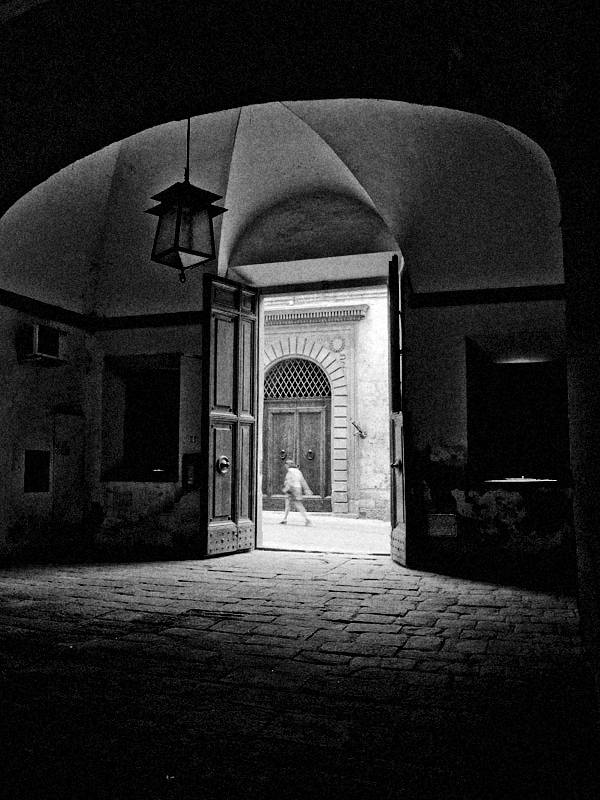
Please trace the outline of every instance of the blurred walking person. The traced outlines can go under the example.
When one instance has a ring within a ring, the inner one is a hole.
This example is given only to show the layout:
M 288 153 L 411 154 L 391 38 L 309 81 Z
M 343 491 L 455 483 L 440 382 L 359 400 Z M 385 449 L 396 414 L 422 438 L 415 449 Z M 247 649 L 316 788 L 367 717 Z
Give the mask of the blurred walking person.
M 301 515 L 307 527 L 312 525 L 302 501 L 303 495 L 313 495 L 301 471 L 290 458 L 285 463 L 287 469 L 283 489 L 285 496 L 285 508 L 284 517 L 279 524 L 286 524 L 289 512 L 296 509 Z

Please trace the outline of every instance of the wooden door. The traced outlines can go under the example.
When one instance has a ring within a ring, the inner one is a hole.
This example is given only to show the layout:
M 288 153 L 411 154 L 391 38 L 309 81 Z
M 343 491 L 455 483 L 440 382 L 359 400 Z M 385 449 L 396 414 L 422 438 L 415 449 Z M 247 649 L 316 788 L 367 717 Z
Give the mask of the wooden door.
M 263 471 L 264 477 L 263 510 L 282 510 L 284 501 L 283 486 L 286 470 L 284 461 L 288 458 L 294 458 L 295 448 L 296 413 L 293 403 L 280 400 L 265 400 L 263 414 Z
M 330 466 L 330 408 L 331 402 L 329 397 L 315 400 L 298 400 L 297 415 L 297 448 L 295 460 L 303 474 L 314 495 L 305 498 L 304 503 L 307 509 L 313 511 L 331 511 Z
M 405 486 L 404 423 L 402 396 L 402 343 L 401 282 L 398 256 L 394 254 L 389 266 L 388 301 L 389 349 L 390 368 L 389 372 L 390 388 L 390 445 L 391 467 L 391 555 L 394 561 L 403 565 L 407 563 Z
M 256 427 L 257 313 L 258 291 L 208 273 L 204 278 L 203 365 L 201 451 L 203 462 L 200 479 L 201 509 L 200 556 L 210 556 L 254 549 L 256 536 Z
M 330 398 L 299 398 L 281 399 L 265 399 L 264 416 L 264 436 L 263 464 L 265 479 L 265 491 L 263 495 L 263 509 L 268 510 L 282 510 L 284 506 L 283 484 L 285 476 L 285 460 L 290 458 L 299 466 L 313 494 L 305 498 L 304 504 L 309 511 L 331 511 L 330 422 Z

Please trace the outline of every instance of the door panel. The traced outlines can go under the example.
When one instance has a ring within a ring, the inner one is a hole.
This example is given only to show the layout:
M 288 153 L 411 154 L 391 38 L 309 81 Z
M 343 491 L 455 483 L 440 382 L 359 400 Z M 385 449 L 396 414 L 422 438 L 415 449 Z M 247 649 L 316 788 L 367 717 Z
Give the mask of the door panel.
M 404 421 L 403 414 L 402 381 L 402 331 L 401 296 L 403 287 L 400 273 L 398 256 L 394 255 L 389 265 L 388 298 L 389 352 L 390 366 L 389 370 L 390 390 L 390 445 L 391 469 L 391 558 L 399 564 L 406 565 L 407 559 L 405 489 Z
M 330 399 L 323 399 L 320 405 L 315 406 L 315 400 L 309 400 L 299 401 L 298 416 L 297 462 L 306 479 L 308 484 L 314 495 L 305 498 L 304 503 L 308 511 L 331 511 L 331 480 L 330 457 Z
M 223 317 L 219 315 L 214 318 L 213 336 L 214 383 L 213 412 L 219 411 L 233 413 L 234 407 L 234 377 L 233 373 L 234 367 L 234 351 L 236 319 Z
M 211 517 L 213 521 L 220 521 L 231 520 L 233 515 L 233 491 L 231 466 L 233 458 L 233 426 L 219 423 L 211 425 L 213 437 L 212 460 L 216 465 L 213 471 L 212 501 Z
M 263 462 L 266 468 L 267 486 L 267 493 L 269 497 L 276 495 L 283 497 L 282 488 L 286 470 L 284 461 L 288 458 L 294 459 L 295 409 L 274 407 L 265 402 L 268 430 L 268 434 L 264 440 L 268 448 L 264 455 Z M 283 507 L 280 502 L 276 508 Z
M 390 453 L 392 462 L 391 485 L 392 498 L 391 507 L 392 515 L 391 554 L 393 559 L 399 563 L 406 564 L 406 518 L 404 500 L 404 465 L 403 442 L 403 421 L 401 411 L 391 415 L 390 425 L 391 439 Z
M 239 467 L 239 497 L 238 506 L 240 519 L 250 519 L 252 515 L 252 495 L 254 464 L 254 457 L 252 437 L 253 431 L 251 426 L 247 424 L 241 424 L 239 430 L 239 445 L 238 449 Z
M 241 319 L 240 324 L 240 413 L 252 415 L 254 411 L 255 363 L 254 353 L 255 349 L 254 338 L 254 329 L 255 325 L 252 321 Z
M 298 451 L 296 460 L 307 481 L 308 485 L 315 494 L 323 495 L 325 490 L 323 453 L 325 441 L 324 408 L 303 408 L 298 410 Z
M 201 509 L 200 556 L 209 556 L 252 549 L 255 543 L 256 531 L 256 486 L 255 475 L 256 459 L 255 380 L 257 329 L 257 291 L 207 273 L 204 277 L 204 300 L 203 351 L 204 377 L 202 389 L 202 412 L 201 451 L 204 462 L 200 482 Z

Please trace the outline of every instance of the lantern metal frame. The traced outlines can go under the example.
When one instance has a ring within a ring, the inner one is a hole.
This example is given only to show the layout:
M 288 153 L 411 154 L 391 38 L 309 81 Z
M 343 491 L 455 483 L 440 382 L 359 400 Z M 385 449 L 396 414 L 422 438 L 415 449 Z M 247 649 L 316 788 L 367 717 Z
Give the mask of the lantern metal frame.
M 180 282 L 186 282 L 186 271 L 206 264 L 215 259 L 216 254 L 213 219 L 224 213 L 228 209 L 212 205 L 223 197 L 193 185 L 189 180 L 190 122 L 188 117 L 187 124 L 187 139 L 186 162 L 183 182 L 178 182 L 150 198 L 157 201 L 158 205 L 145 212 L 159 217 L 151 257 L 152 261 L 178 270 L 180 274 Z M 182 227 L 192 228 L 194 221 L 198 222 L 203 218 L 203 224 L 208 226 L 210 249 L 196 249 L 181 243 Z M 163 244 L 159 251 L 159 245 L 161 238 L 161 227 L 167 215 L 174 216 L 173 234 L 167 245 Z M 194 263 L 185 264 L 180 257 L 180 253 L 199 257 Z M 187 226 L 182 225 L 185 215 L 195 217 Z

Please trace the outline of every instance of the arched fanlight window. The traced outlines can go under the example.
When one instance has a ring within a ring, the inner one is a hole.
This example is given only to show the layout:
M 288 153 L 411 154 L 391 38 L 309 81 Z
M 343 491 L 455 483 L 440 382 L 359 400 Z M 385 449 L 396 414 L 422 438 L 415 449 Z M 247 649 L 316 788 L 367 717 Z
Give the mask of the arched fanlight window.
M 303 358 L 290 358 L 278 363 L 268 371 L 265 377 L 264 390 L 265 399 L 274 398 L 304 398 L 331 397 L 331 389 L 329 381 L 323 369 L 313 362 Z

